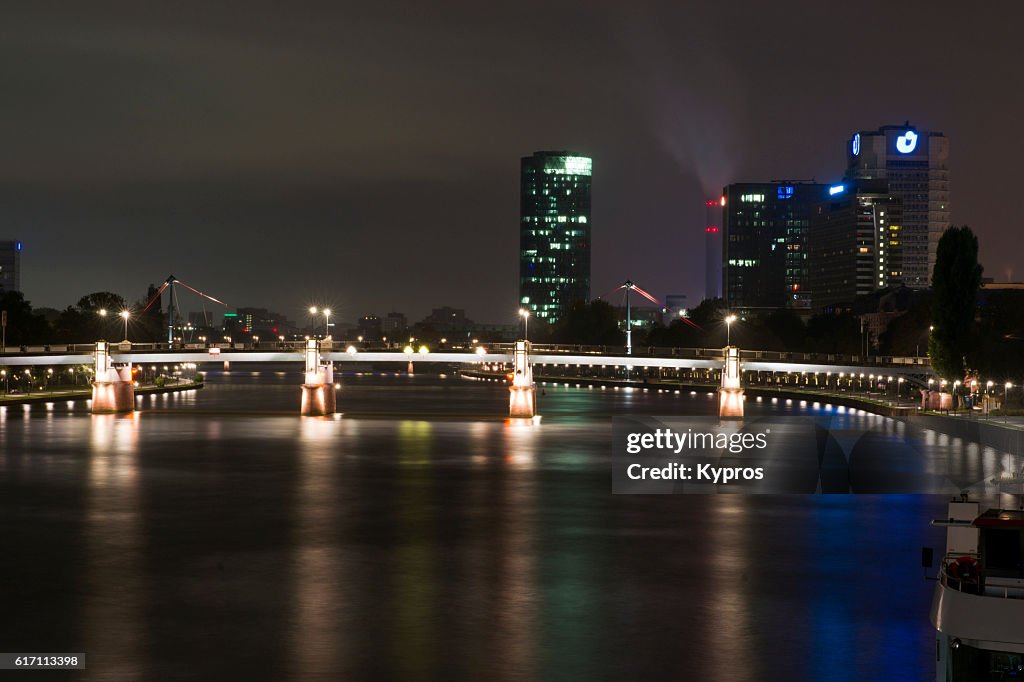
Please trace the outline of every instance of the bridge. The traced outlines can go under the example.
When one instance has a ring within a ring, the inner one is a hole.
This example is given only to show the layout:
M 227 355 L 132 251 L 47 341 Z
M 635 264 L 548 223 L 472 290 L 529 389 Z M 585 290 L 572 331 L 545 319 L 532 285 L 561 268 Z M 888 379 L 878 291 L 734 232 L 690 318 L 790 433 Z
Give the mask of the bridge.
M 335 411 L 333 365 L 399 363 L 407 365 L 410 371 L 416 362 L 510 367 L 513 371 L 509 414 L 532 417 L 535 413 L 534 368 L 580 368 L 676 371 L 706 370 L 709 377 L 716 372 L 726 381 L 723 369 L 729 349 L 673 348 L 634 349 L 619 347 L 517 343 L 449 347 L 436 352 L 425 349 L 337 346 L 330 341 L 310 340 L 303 342 L 274 342 L 270 344 L 228 344 L 98 343 L 26 347 L 0 354 L 0 366 L 21 367 L 93 364 L 93 412 L 120 412 L 135 409 L 131 365 L 224 363 L 303 363 L 305 367 L 301 413 L 309 415 L 330 414 Z M 927 358 L 881 356 L 863 357 L 826 354 L 741 350 L 731 347 L 739 363 L 729 370 L 729 392 L 741 391 L 743 373 L 754 373 L 857 378 L 877 376 L 924 386 L 935 378 Z

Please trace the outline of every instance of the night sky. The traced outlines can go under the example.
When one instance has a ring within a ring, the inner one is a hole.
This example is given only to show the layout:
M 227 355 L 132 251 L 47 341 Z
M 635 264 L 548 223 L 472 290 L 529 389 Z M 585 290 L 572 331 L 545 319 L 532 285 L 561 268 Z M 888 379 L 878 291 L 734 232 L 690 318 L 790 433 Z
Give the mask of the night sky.
M 330 304 L 339 320 L 398 309 L 417 319 L 439 305 L 463 306 L 476 321 L 514 323 L 517 309 L 519 157 L 540 149 L 574 149 L 593 157 L 593 296 L 629 277 L 654 294 L 703 294 L 703 201 L 729 182 L 792 178 L 838 179 L 845 167 L 845 146 L 852 131 L 905 121 L 947 134 L 951 141 L 953 220 L 976 229 L 986 276 L 1024 280 L 1022 136 L 1024 52 L 1017 36 L 1024 18 L 1022 2 L 771 2 L 655 3 L 589 2 L 444 3 L 404 2 L 317 3 L 209 2 L 166 3 L 8 3 L 0 29 L 0 237 L 24 240 L 22 287 L 36 306 L 64 307 L 91 290 L 113 290 L 134 301 L 170 273 L 235 305 L 270 307 L 301 321 L 309 303 Z

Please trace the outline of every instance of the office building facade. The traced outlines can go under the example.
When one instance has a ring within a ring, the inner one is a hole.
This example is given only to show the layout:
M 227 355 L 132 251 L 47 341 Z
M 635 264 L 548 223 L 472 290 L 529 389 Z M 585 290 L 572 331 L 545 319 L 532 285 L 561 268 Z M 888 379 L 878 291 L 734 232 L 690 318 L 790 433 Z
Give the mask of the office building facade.
M 520 278 L 519 303 L 539 320 L 552 324 L 562 318 L 574 303 L 588 301 L 590 297 L 591 255 L 591 192 L 592 160 L 588 157 L 566 151 L 542 151 L 521 159 Z
M 828 188 L 825 184 L 800 182 L 772 182 L 768 183 L 736 183 L 723 188 L 723 247 L 722 251 L 723 293 L 728 307 L 741 315 L 784 308 L 808 310 L 811 304 L 808 288 L 808 269 L 806 241 L 811 212 L 827 195 Z
M 839 311 L 849 306 L 857 297 L 902 284 L 902 249 L 903 215 L 901 199 L 891 192 L 885 180 L 848 180 L 830 187 L 828 199 L 817 206 L 811 216 L 807 242 L 809 266 L 809 288 L 814 312 Z
M 18 241 L 0 241 L 0 289 L 7 291 L 21 291 L 20 277 L 21 269 L 21 259 L 22 243 Z
M 874 131 L 857 131 L 847 143 L 848 170 L 845 177 L 849 180 L 885 180 L 888 184 L 888 192 L 900 200 L 902 207 L 902 283 L 910 288 L 921 289 L 929 287 L 939 239 L 950 223 L 949 141 L 942 133 L 920 130 L 908 122 L 902 125 L 886 125 Z

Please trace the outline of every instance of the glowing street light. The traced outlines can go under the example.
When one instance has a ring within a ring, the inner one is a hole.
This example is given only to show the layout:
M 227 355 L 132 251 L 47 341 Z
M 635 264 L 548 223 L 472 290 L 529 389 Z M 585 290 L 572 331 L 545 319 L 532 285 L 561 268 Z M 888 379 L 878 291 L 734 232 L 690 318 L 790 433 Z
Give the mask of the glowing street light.
M 317 314 L 318 310 L 317 306 L 310 306 L 308 310 L 310 317 L 310 333 L 311 337 L 315 338 L 315 327 L 314 316 Z
M 528 322 L 530 315 L 530 313 L 528 309 L 523 308 L 519 310 L 519 315 L 523 318 L 524 324 L 524 340 L 528 340 Z
M 731 315 L 726 316 L 725 320 L 727 327 L 727 346 L 731 346 L 731 324 L 736 321 L 737 317 L 733 314 L 729 314 Z
M 127 330 L 128 332 L 128 321 L 131 315 L 129 310 L 125 309 L 120 311 L 119 315 L 122 319 L 124 323 L 124 340 L 127 341 L 128 339 Z

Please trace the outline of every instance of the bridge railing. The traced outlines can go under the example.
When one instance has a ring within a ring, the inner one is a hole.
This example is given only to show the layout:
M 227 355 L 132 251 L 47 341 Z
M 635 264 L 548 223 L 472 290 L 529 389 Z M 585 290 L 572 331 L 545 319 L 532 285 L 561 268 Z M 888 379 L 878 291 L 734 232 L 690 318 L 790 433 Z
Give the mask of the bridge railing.
M 892 367 L 919 366 L 923 369 L 930 368 L 929 357 L 901 356 L 852 356 L 839 354 L 757 350 L 741 350 L 741 360 L 800 362 L 816 364 Z M 111 351 L 116 352 L 205 351 L 214 348 L 235 351 L 289 351 L 302 352 L 306 341 L 286 341 L 274 340 L 254 342 L 201 342 L 168 344 L 164 342 L 111 342 Z M 534 354 L 555 355 L 595 355 L 615 357 L 630 357 L 623 346 L 566 344 L 534 344 L 532 350 Z M 722 359 L 722 348 L 634 347 L 631 357 L 657 357 L 695 359 Z M 27 346 L 7 346 L 7 355 L 16 354 L 39 355 L 77 353 L 87 354 L 95 351 L 95 343 L 83 344 L 51 344 Z M 361 352 L 400 352 L 407 344 L 403 343 L 382 344 L 358 343 L 353 345 Z M 466 344 L 447 344 L 435 347 L 431 350 L 473 353 L 477 346 Z M 482 343 L 489 352 L 513 353 L 514 343 Z M 327 351 L 347 349 L 350 343 L 337 341 L 324 341 L 322 348 Z

